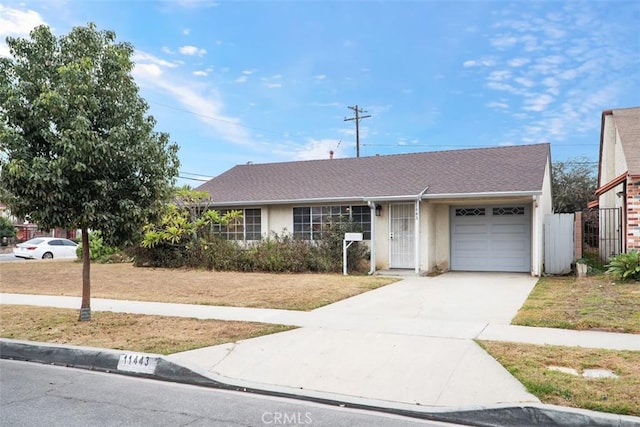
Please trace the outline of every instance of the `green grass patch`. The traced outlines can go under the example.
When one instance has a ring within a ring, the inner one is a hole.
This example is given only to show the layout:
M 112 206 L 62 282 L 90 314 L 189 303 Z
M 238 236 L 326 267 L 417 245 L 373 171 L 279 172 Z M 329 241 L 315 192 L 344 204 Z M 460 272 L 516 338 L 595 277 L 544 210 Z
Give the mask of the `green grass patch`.
M 487 341 L 477 342 L 500 363 L 533 394 L 544 403 L 626 415 L 640 416 L 640 351 L 621 351 L 594 349 L 575 347 L 545 346 Z M 588 378 L 550 370 L 548 366 L 558 366 L 572 368 L 581 373 L 586 369 L 607 369 L 615 373 L 620 378 Z
M 15 339 L 143 352 L 159 354 L 171 354 L 290 330 L 296 327 L 250 322 L 211 320 L 104 312 L 92 312 L 92 321 L 78 322 L 78 310 L 14 305 L 1 305 L 0 310 L 0 337 Z
M 513 320 L 511 324 L 529 326 L 584 330 L 599 330 L 613 332 L 640 333 L 640 282 L 620 283 L 614 282 L 609 275 L 600 274 L 584 278 L 578 278 L 571 276 L 554 276 L 541 278 Z

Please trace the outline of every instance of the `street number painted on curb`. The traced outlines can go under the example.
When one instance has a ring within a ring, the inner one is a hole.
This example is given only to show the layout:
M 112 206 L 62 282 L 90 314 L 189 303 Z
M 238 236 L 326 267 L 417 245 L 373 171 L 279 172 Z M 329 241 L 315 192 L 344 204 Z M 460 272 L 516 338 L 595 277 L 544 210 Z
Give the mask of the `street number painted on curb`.
M 159 358 L 151 356 L 129 353 L 121 354 L 119 360 L 117 367 L 118 370 L 130 372 L 150 374 L 154 374 Z

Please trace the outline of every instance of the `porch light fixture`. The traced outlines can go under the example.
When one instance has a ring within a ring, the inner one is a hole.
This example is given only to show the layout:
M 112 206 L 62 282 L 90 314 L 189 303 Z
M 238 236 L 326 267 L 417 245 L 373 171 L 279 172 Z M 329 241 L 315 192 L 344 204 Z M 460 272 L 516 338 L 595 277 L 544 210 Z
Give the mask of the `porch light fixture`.
M 380 204 L 376 204 L 375 207 L 375 215 L 379 217 L 382 213 L 382 206 Z

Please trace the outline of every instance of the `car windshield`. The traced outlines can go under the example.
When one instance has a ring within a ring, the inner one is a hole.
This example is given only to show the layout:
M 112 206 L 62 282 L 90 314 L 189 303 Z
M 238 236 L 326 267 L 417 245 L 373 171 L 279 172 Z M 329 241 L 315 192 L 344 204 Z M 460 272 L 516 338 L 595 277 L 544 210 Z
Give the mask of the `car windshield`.
M 44 239 L 40 239 L 36 238 L 37 239 L 32 239 L 25 242 L 24 243 L 24 244 L 29 245 L 38 245 L 44 241 Z

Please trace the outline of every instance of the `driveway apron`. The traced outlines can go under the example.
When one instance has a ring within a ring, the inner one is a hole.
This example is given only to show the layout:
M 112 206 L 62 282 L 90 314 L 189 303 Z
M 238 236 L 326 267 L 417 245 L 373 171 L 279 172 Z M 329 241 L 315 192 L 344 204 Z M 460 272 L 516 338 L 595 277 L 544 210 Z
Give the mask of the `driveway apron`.
M 487 405 L 538 401 L 498 363 L 470 339 L 479 334 L 489 323 L 508 324 L 534 286 L 536 279 L 524 274 L 498 273 L 447 273 L 436 277 L 413 277 L 313 311 L 309 316 L 308 326 L 282 333 L 171 355 L 170 359 L 212 377 L 238 380 L 259 386 L 276 387 L 301 393 L 327 393 L 361 398 L 441 407 Z

